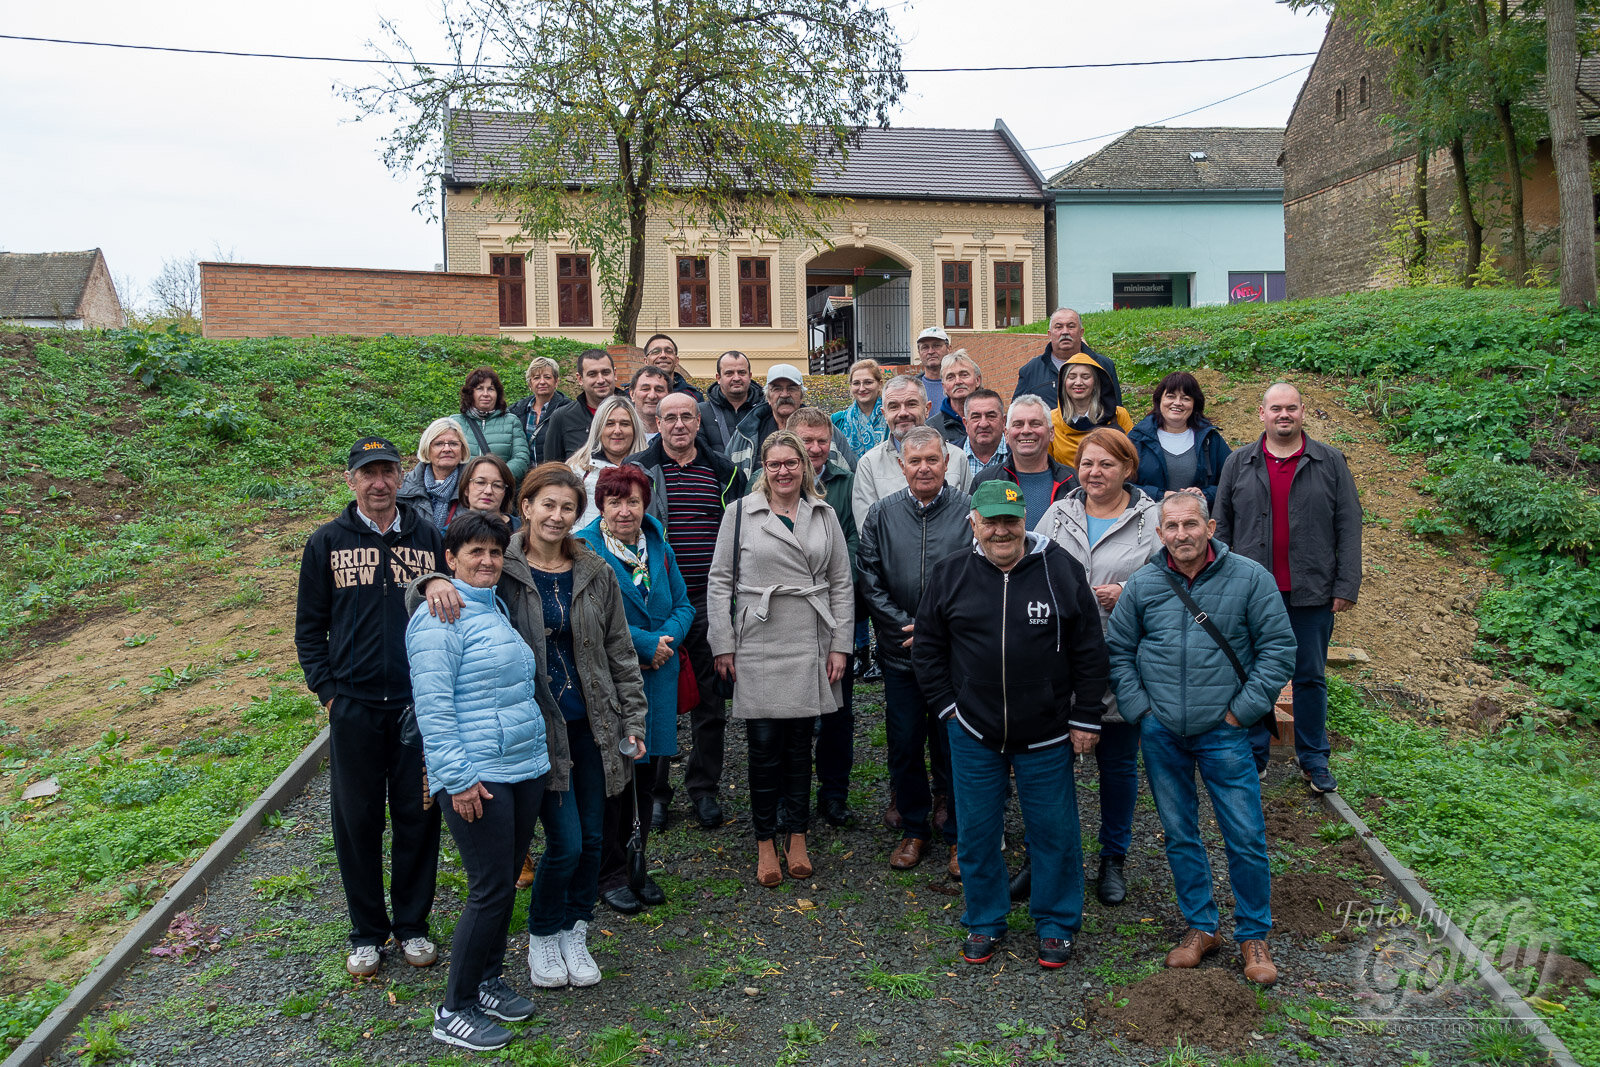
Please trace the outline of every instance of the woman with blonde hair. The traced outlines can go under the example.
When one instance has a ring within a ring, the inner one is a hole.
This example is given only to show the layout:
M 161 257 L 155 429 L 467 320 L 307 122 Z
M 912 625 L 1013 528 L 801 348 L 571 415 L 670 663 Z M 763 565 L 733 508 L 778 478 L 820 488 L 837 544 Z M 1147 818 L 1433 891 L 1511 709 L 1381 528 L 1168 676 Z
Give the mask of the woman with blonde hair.
M 881 395 L 885 374 L 880 365 L 874 359 L 861 359 L 849 368 L 848 381 L 854 403 L 831 416 L 832 422 L 844 437 L 857 457 L 863 456 L 886 438 L 888 431 L 883 412 Z
M 442 417 L 433 421 L 422 433 L 417 450 L 418 464 L 407 473 L 397 493 L 398 499 L 423 511 L 442 532 L 447 528 L 458 498 L 463 464 L 468 454 L 465 438 L 459 426 L 452 417 Z
M 1091 355 L 1079 352 L 1068 359 L 1062 366 L 1058 375 L 1058 405 L 1052 416 L 1053 437 L 1050 449 L 1051 458 L 1068 467 L 1076 467 L 1079 444 L 1090 431 L 1102 426 L 1116 426 L 1125 434 L 1133 428 L 1132 418 L 1123 406 L 1108 411 L 1104 398 L 1109 390 L 1109 375 Z
M 853 589 L 848 548 L 837 516 L 818 491 L 803 441 L 792 430 L 778 430 L 761 445 L 761 469 L 750 492 L 728 509 L 721 524 L 707 584 L 708 635 L 717 675 L 733 684 L 733 717 L 747 721 L 750 814 L 758 845 L 757 881 L 763 886 L 776 887 L 783 879 L 776 837 L 783 832 L 789 877 L 808 878 L 814 871 L 805 846 L 811 799 L 812 739 L 819 715 L 836 712 L 842 703 L 841 683 L 853 642 Z
M 560 368 L 556 360 L 541 355 L 531 360 L 525 373 L 529 395 L 511 405 L 509 409 L 523 427 L 530 451 L 530 462 L 535 465 L 548 459 L 543 453 L 543 444 L 549 424 L 549 416 L 573 401 L 558 388 Z
M 596 410 L 584 446 L 567 459 L 568 466 L 584 480 L 585 507 L 575 527 L 582 530 L 600 516 L 600 510 L 594 502 L 596 481 L 601 470 L 621 465 L 629 456 L 643 449 L 647 442 L 647 432 L 632 402 L 622 394 L 614 394 L 602 401 Z

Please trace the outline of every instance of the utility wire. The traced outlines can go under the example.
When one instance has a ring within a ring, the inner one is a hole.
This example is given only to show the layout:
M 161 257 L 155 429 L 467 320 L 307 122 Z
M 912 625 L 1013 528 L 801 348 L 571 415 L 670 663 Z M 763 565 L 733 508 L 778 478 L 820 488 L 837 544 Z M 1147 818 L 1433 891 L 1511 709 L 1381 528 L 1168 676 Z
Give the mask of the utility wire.
M 1141 126 L 1153 126 L 1202 111 L 1266 87 L 1308 70 L 1309 64 L 1263 83 L 1181 113 L 1139 124 Z M 1135 127 L 1130 127 L 1093 136 L 1081 138 L 1055 144 L 1026 149 L 1029 154 L 1118 136 L 1129 131 Z
M 454 61 L 435 62 L 418 60 L 396 61 L 382 58 L 252 52 L 116 42 L 67 39 L 9 34 L 0 34 L 0 40 L 192 55 L 371 65 L 386 65 L 448 67 L 459 65 Z M 901 68 L 901 74 L 940 74 L 1056 71 L 1215 63 L 1313 56 L 1315 51 L 1267 54 L 1071 64 L 931 68 Z M 514 64 L 471 64 L 488 69 L 516 69 Z M 885 73 L 872 69 L 860 73 Z

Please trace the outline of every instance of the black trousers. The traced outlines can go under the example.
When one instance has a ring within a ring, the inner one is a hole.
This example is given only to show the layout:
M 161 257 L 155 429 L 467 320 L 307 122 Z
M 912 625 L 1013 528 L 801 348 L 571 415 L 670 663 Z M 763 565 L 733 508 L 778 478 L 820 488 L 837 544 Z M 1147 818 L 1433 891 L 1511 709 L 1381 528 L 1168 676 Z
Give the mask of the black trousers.
M 399 940 L 428 935 L 428 921 L 434 897 L 439 850 L 440 814 L 437 806 L 424 811 L 423 750 L 400 742 L 400 708 L 370 704 L 336 695 L 330 709 L 330 787 L 332 834 L 352 927 L 352 946 L 382 945 L 392 936 Z M 389 901 L 386 905 L 383 881 L 383 840 L 386 827 L 392 828 Z
M 453 935 L 450 968 L 444 1004 L 451 1013 L 477 1003 L 479 983 L 502 975 L 508 930 L 515 902 L 515 882 L 535 832 L 547 775 L 516 783 L 481 783 L 493 798 L 482 802 L 483 814 L 469 824 L 454 811 L 449 795 L 442 790 L 435 796 L 457 845 L 468 880 L 468 896 Z
M 691 748 L 684 760 L 684 785 L 691 797 L 715 793 L 723 770 L 726 726 L 726 701 L 718 694 L 721 683 L 716 674 L 708 637 L 705 591 L 689 593 L 695 614 L 683 645 L 692 663 L 700 696 L 700 703 L 689 712 L 691 740 Z M 668 775 L 668 761 L 660 759 L 652 793 L 653 799 L 670 804 L 673 790 Z
M 810 815 L 810 786 L 812 770 L 812 739 L 816 724 L 815 717 L 747 720 L 749 790 L 752 824 L 758 841 L 772 840 L 779 832 L 786 834 L 806 833 Z
M 836 713 L 820 716 L 820 726 L 816 741 L 815 766 L 818 785 L 817 794 L 819 801 L 828 798 L 847 799 L 853 759 L 853 746 L 855 718 L 853 708 L 853 690 L 855 679 L 855 657 L 847 657 L 846 671 L 842 681 L 843 705 Z
M 627 884 L 627 864 L 626 845 L 632 834 L 635 816 L 639 821 L 642 841 L 647 845 L 650 826 L 652 797 L 650 787 L 655 780 L 656 764 L 666 765 L 666 760 L 648 760 L 633 764 L 634 780 L 615 796 L 607 797 L 605 803 L 599 887 L 603 893 Z

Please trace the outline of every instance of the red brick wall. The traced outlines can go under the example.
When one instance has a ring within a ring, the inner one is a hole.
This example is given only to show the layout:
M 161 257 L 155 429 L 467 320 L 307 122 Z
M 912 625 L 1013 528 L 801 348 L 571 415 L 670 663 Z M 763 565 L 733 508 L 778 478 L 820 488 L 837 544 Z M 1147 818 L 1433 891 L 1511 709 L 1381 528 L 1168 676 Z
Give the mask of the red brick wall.
M 203 335 L 207 338 L 339 335 L 499 335 L 498 282 L 492 275 L 202 262 L 201 273 Z
M 951 350 L 963 349 L 977 362 L 983 373 L 983 386 L 996 390 L 1008 403 L 1015 388 L 1020 368 L 1028 361 L 1043 352 L 1048 338 L 1043 334 L 1023 334 L 992 332 L 969 332 L 951 331 Z

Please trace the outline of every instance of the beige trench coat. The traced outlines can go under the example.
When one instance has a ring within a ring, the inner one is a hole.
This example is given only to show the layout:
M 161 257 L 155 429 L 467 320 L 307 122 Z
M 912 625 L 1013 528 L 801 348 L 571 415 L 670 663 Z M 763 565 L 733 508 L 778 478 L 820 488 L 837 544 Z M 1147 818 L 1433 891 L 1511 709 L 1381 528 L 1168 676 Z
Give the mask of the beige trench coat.
M 827 680 L 828 652 L 852 653 L 854 595 L 846 540 L 834 511 L 826 502 L 801 498 L 793 531 L 787 529 L 761 493 L 752 493 L 728 508 L 722 522 L 708 579 L 707 604 L 709 642 L 714 655 L 734 654 L 736 674 L 732 710 L 735 718 L 804 718 L 837 711 L 842 702 L 841 686 Z M 740 525 L 739 589 L 733 589 L 734 531 Z M 737 603 L 737 625 L 731 617 L 730 605 Z M 738 522 L 738 509 L 743 508 L 743 522 Z

